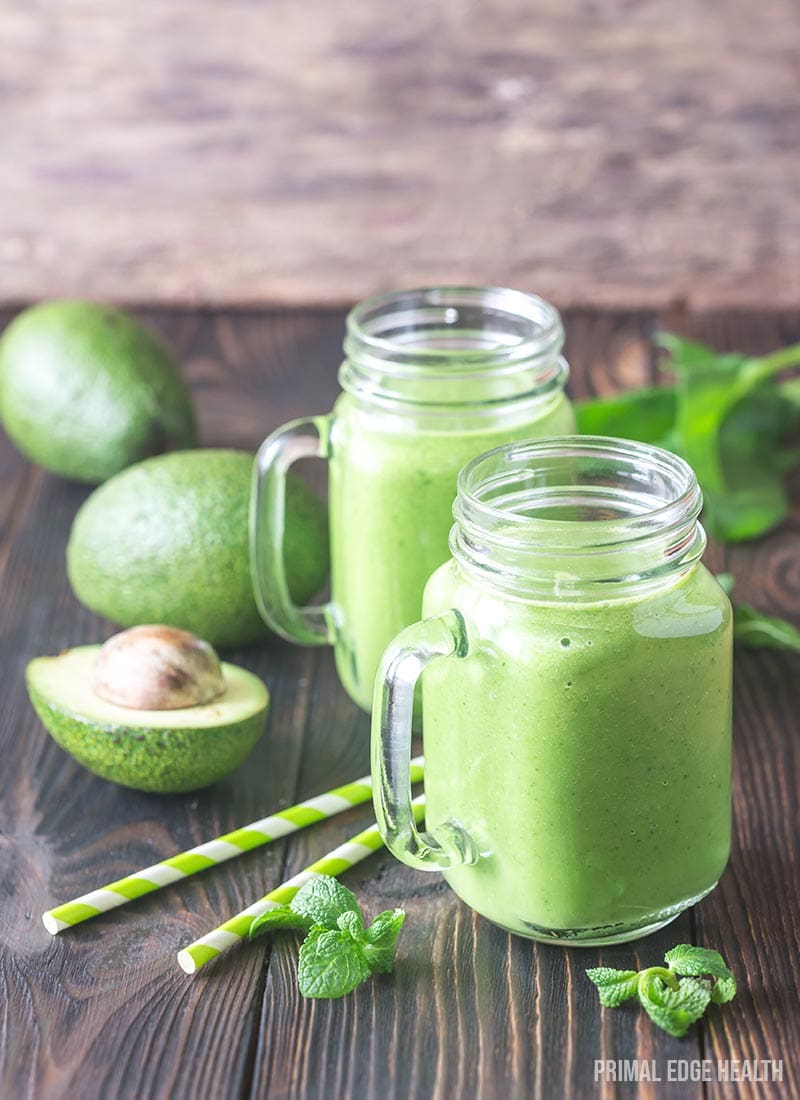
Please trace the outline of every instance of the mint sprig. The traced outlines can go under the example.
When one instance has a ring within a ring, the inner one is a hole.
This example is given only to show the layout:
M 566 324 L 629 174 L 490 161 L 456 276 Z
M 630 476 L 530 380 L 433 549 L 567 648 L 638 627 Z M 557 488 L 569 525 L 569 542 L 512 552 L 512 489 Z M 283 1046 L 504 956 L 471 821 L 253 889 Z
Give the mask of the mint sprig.
M 800 384 L 796 376 L 781 381 L 782 372 L 800 366 L 800 344 L 756 358 L 734 353 L 721 354 L 704 345 L 662 333 L 654 342 L 671 356 L 665 367 L 671 378 L 665 385 L 630 391 L 607 398 L 597 398 L 577 404 L 576 413 L 580 434 L 608 435 L 660 445 L 684 457 L 695 470 L 704 495 L 704 524 L 711 533 L 729 543 L 755 538 L 776 526 L 790 513 L 790 503 L 785 482 L 786 475 L 800 463 L 797 441 L 800 424 Z
M 655 965 L 640 972 L 603 967 L 586 970 L 587 975 L 597 988 L 601 1005 L 614 1008 L 626 1000 L 636 998 L 656 1025 L 676 1037 L 683 1037 L 691 1025 L 701 1017 L 710 1003 L 724 1003 L 733 999 L 737 990 L 735 978 L 719 953 L 711 949 L 681 943 L 666 954 L 667 968 Z
M 381 912 L 368 927 L 355 895 L 334 878 L 316 874 L 304 884 L 288 905 L 268 910 L 252 922 L 249 934 L 251 940 L 263 934 L 286 929 L 302 930 L 308 934 L 301 945 L 298 962 L 298 984 L 303 996 L 311 998 L 336 998 L 346 995 L 374 973 L 391 971 L 398 938 L 405 919 L 402 908 Z

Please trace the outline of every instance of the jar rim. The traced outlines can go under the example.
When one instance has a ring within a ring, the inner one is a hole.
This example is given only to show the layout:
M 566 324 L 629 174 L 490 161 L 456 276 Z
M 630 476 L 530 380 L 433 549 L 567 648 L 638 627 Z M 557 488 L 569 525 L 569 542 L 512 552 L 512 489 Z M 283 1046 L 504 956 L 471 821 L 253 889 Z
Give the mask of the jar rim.
M 483 528 L 490 534 L 500 528 L 507 530 L 509 538 L 535 542 L 537 534 L 548 532 L 548 553 L 558 550 L 573 552 L 579 548 L 574 539 L 576 528 L 590 529 L 591 541 L 584 546 L 588 549 L 598 541 L 604 545 L 614 535 L 619 542 L 628 534 L 635 538 L 643 529 L 664 531 L 677 523 L 685 523 L 698 517 L 702 506 L 702 494 L 692 467 L 682 458 L 663 448 L 635 441 L 612 437 L 571 435 L 504 444 L 477 456 L 464 466 L 458 476 L 457 496 L 453 508 L 455 518 Z M 533 466 L 537 459 L 568 459 L 591 458 L 644 463 L 660 472 L 676 486 L 674 494 L 668 499 L 634 514 L 587 520 L 534 517 L 486 502 L 480 495 L 480 489 L 486 485 L 485 473 L 504 460 L 510 472 L 515 464 Z M 569 536 L 563 545 L 551 540 L 561 534 Z
M 560 352 L 565 337 L 559 311 L 539 296 L 526 292 L 498 286 L 453 285 L 436 287 L 419 287 L 377 294 L 358 303 L 346 317 L 345 354 L 363 366 L 372 366 L 394 377 L 420 377 L 429 370 L 446 367 L 450 362 L 457 365 L 459 374 L 465 375 L 491 368 L 495 372 L 505 366 L 515 371 L 538 360 L 546 360 L 548 365 Z M 520 331 L 509 333 L 508 338 L 473 346 L 439 346 L 419 340 L 403 340 L 385 334 L 407 319 L 409 332 L 415 331 L 411 322 L 437 323 L 457 335 L 463 310 L 481 309 L 507 319 L 509 329 L 513 321 Z
M 706 537 L 699 520 L 703 497 L 691 466 L 677 455 L 651 444 L 600 436 L 564 436 L 504 444 L 473 459 L 460 472 L 449 542 L 454 557 L 467 570 L 508 592 L 527 597 L 608 599 L 645 591 L 689 570 L 702 557 Z
M 507 444 L 476 457 L 460 472 L 450 539 L 451 552 L 461 566 L 492 585 L 524 598 L 604 600 L 641 592 L 683 574 L 701 558 L 707 540 L 698 519 L 703 498 L 693 470 L 682 458 L 654 445 L 609 437 L 572 435 Z

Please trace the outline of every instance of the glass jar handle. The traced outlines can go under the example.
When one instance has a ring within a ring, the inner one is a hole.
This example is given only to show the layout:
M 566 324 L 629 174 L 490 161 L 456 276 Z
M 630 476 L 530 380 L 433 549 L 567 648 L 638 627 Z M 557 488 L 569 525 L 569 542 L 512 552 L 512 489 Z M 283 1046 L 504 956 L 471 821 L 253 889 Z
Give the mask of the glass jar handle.
M 412 805 L 410 768 L 413 708 L 415 686 L 424 668 L 433 661 L 448 657 L 464 657 L 467 652 L 467 635 L 464 621 L 459 611 L 451 610 L 444 614 L 421 621 L 403 630 L 385 651 L 375 682 L 372 721 L 372 766 L 374 803 L 380 831 L 389 850 L 403 863 L 421 870 L 440 870 L 477 862 L 478 850 L 475 841 L 457 820 L 451 818 L 427 832 L 417 831 Z
M 259 449 L 255 459 L 250 511 L 250 563 L 255 599 L 261 615 L 272 629 L 288 640 L 307 645 L 323 645 L 334 641 L 333 604 L 301 607 L 293 603 L 287 581 L 283 550 L 285 523 L 285 501 L 286 475 L 293 462 L 305 457 L 328 458 L 331 417 L 321 416 L 296 420 L 286 424 L 268 436 Z

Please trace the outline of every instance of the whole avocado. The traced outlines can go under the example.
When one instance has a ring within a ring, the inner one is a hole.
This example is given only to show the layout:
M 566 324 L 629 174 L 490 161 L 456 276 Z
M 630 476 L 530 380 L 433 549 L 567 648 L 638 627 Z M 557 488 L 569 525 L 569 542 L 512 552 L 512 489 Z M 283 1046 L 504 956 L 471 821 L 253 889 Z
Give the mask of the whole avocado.
M 171 353 L 157 335 L 118 309 L 83 301 L 50 301 L 25 309 L 6 328 L 0 340 L 0 416 L 10 438 L 29 459 L 62 476 L 94 484 L 103 481 L 133 463 L 167 449 L 192 447 L 195 442 L 195 424 L 189 392 Z
M 123 627 L 156 622 L 181 628 L 208 640 L 213 646 L 231 646 L 260 638 L 269 633 L 254 602 L 249 561 L 249 505 L 253 455 L 235 450 L 203 449 L 172 453 L 148 459 L 113 477 L 90 495 L 76 514 L 67 548 L 67 571 L 75 596 L 90 609 Z M 302 480 L 290 476 L 287 481 L 286 520 L 284 551 L 289 588 L 294 601 L 304 603 L 323 585 L 328 567 L 327 509 Z

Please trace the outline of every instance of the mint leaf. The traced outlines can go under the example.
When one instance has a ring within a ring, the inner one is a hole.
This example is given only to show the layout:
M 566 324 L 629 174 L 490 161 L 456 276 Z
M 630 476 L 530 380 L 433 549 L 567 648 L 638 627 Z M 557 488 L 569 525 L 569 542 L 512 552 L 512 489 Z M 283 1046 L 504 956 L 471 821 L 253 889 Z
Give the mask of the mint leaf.
M 405 913 L 401 908 L 381 912 L 364 932 L 362 943 L 365 955 L 373 972 L 388 972 L 392 969 L 398 938 L 405 920 Z
M 694 978 L 687 978 L 680 982 L 676 988 L 672 988 L 656 971 L 662 968 L 652 968 L 642 972 L 639 977 L 638 990 L 639 999 L 653 1022 L 673 1036 L 683 1037 L 691 1025 L 703 1015 L 711 999 L 710 985 Z
M 250 927 L 249 934 L 250 939 L 272 932 L 287 929 L 300 929 L 308 931 L 313 923 L 309 919 L 294 912 L 287 906 L 281 906 L 268 910 L 255 918 Z
M 672 971 L 681 976 L 694 976 L 706 974 L 711 974 L 715 976 L 722 971 L 726 975 L 730 974 L 720 953 L 712 949 L 704 948 L 688 944 L 680 944 L 666 953 L 665 960 Z
M 704 494 L 704 523 L 713 534 L 730 542 L 756 537 L 775 526 L 788 514 L 789 504 L 783 483 L 783 473 L 794 462 L 783 443 L 797 417 L 793 405 L 771 380 L 776 373 L 800 361 L 800 347 L 790 347 L 760 358 L 750 358 L 736 353 L 718 355 L 710 348 L 665 333 L 655 341 L 672 354 L 668 368 L 676 377 L 676 410 L 673 448 L 692 464 Z
M 783 382 L 779 382 L 777 388 L 778 394 L 781 399 L 786 402 L 790 409 L 800 414 L 800 375 Z
M 639 974 L 635 971 L 621 970 L 605 967 L 586 970 L 586 974 L 597 987 L 601 1005 L 608 1007 L 615 1007 L 626 1000 L 637 996 Z
M 744 645 L 752 647 L 762 647 L 800 651 L 800 631 L 790 623 L 778 617 L 766 616 L 747 604 L 734 605 L 734 638 Z
M 642 388 L 607 397 L 599 398 L 577 403 L 575 407 L 578 429 L 581 434 L 597 435 L 629 439 L 657 445 L 664 445 L 671 434 L 675 420 L 676 396 L 672 386 Z
M 734 977 L 731 973 L 729 977 L 718 977 L 711 990 L 711 1002 L 721 1004 L 729 1002 L 736 996 L 737 990 L 737 984 Z
M 786 503 L 780 476 L 771 473 L 760 478 L 758 486 L 746 487 L 727 477 L 721 450 L 721 432 L 725 420 L 736 402 L 736 385 L 747 359 L 740 355 L 715 356 L 712 350 L 666 335 L 658 341 L 672 353 L 669 369 L 677 375 L 675 437 L 676 448 L 692 466 L 702 487 L 704 496 L 704 521 L 712 532 L 731 541 L 749 537 L 752 532 L 766 530 L 785 516 Z
M 667 953 L 665 958 L 670 969 L 682 976 L 696 976 L 711 975 L 715 980 L 710 999 L 716 1003 L 725 1003 L 733 999 L 737 991 L 736 981 L 721 955 L 717 951 L 686 944 L 680 944 Z
M 298 976 L 300 992 L 303 996 L 311 998 L 338 998 L 350 992 L 370 975 L 371 971 L 362 947 L 349 933 L 341 930 L 332 931 L 320 925 L 314 925 L 301 946 L 298 964 Z
M 800 405 L 792 397 L 792 391 L 788 384 L 769 381 L 761 383 L 733 406 L 721 426 L 719 438 L 723 467 L 730 480 L 735 483 L 741 478 L 745 485 L 752 484 L 752 472 L 758 473 L 763 469 L 775 474 L 785 473 L 795 465 L 800 457 L 797 446 L 800 423 Z
M 684 375 L 700 371 L 710 371 L 725 375 L 735 374 L 747 359 L 745 355 L 738 353 L 718 353 L 710 346 L 694 341 L 690 341 L 671 333 L 657 333 L 654 339 L 655 345 L 667 351 L 672 358 L 666 368 L 675 374 Z
M 348 933 L 353 939 L 360 943 L 364 935 L 364 928 L 363 919 L 360 913 L 349 911 L 341 914 L 337 919 L 337 927 L 341 930 Z
M 334 878 L 326 875 L 313 875 L 300 889 L 290 903 L 290 908 L 296 913 L 330 930 L 339 929 L 338 918 L 343 914 L 349 912 L 357 915 L 363 929 L 363 918 L 355 895 Z

